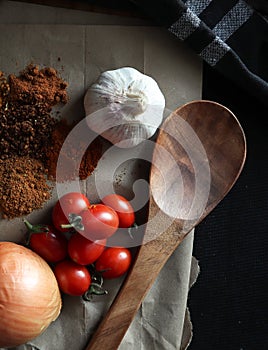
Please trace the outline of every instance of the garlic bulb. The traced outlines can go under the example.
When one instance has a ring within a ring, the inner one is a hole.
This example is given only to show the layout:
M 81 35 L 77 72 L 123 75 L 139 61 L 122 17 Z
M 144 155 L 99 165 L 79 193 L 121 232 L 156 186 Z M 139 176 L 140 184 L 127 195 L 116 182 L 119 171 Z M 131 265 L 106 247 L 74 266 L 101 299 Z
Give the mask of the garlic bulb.
M 84 106 L 87 117 L 87 124 L 93 131 L 101 135 L 117 146 L 126 148 L 134 146 L 146 139 L 150 138 L 156 131 L 163 119 L 163 114 L 165 106 L 165 99 L 156 81 L 152 78 L 131 67 L 124 67 L 114 70 L 106 71 L 101 74 L 97 82 L 92 85 L 86 93 L 84 100 Z

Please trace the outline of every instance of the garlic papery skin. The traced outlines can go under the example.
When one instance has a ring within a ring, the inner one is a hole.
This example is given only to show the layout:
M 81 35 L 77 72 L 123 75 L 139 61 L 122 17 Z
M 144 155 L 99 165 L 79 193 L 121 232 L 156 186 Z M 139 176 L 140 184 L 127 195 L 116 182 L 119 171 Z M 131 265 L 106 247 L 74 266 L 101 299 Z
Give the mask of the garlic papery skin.
M 124 67 L 114 70 L 106 71 L 101 74 L 97 82 L 90 86 L 85 95 L 84 100 L 84 105 L 87 123 L 90 129 L 99 134 L 111 142 L 119 147 L 132 147 L 153 136 L 163 119 L 163 114 L 165 107 L 165 98 L 156 81 L 151 77 L 146 75 L 131 67 Z

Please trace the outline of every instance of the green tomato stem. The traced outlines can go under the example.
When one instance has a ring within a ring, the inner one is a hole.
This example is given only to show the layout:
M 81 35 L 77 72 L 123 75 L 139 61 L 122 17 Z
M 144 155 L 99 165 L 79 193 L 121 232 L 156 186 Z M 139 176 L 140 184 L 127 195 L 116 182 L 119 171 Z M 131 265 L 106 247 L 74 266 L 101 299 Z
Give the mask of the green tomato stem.
M 134 239 L 133 234 L 132 235 L 133 230 L 136 230 L 137 232 L 138 226 L 135 222 L 134 222 L 132 226 L 128 228 L 128 233 L 131 239 Z
M 23 221 L 29 231 L 32 231 L 33 230 L 33 226 L 28 220 L 24 219 L 23 220 Z
M 23 219 L 23 221 L 25 225 L 31 234 L 32 233 L 40 233 L 49 232 L 49 227 L 46 225 L 39 224 L 37 225 L 32 225 L 28 220 L 24 219 Z
M 61 224 L 60 227 L 63 228 L 75 228 L 75 225 L 73 224 Z
M 107 295 L 108 293 L 108 291 L 106 290 L 101 286 L 97 283 L 93 283 L 95 282 L 91 283 L 90 288 L 85 292 L 83 296 L 83 300 L 87 301 L 91 301 L 93 297 L 93 295 Z
M 72 213 L 71 212 L 68 216 L 68 219 L 69 223 L 67 224 L 61 224 L 60 226 L 64 229 L 73 228 L 77 230 L 84 230 L 84 226 L 82 222 L 82 217 L 76 214 Z

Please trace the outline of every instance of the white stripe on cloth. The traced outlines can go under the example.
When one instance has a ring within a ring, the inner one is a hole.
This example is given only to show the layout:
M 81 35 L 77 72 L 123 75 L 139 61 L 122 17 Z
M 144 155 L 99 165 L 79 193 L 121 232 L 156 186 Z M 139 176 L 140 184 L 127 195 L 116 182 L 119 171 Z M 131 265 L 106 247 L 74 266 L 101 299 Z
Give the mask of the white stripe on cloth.
M 186 6 L 197 15 L 201 14 L 212 1 L 213 0 L 187 0 L 185 3 Z
M 171 26 L 167 29 L 181 40 L 184 40 L 194 32 L 199 26 L 201 22 L 197 15 L 195 15 L 188 7 L 187 9 L 176 22 L 171 25 Z
M 210 44 L 205 47 L 199 55 L 202 57 L 205 62 L 212 66 L 215 66 L 222 57 L 231 49 L 221 38 L 217 37 L 210 43 Z
M 214 34 L 221 38 L 224 42 L 225 41 L 232 35 L 250 18 L 253 13 L 253 11 L 244 1 L 240 0 L 239 0 L 237 4 L 222 18 L 220 22 L 218 22 L 212 30 Z
M 205 61 L 212 66 L 215 66 L 222 57 L 231 49 L 225 42 L 232 35 L 244 24 L 249 20 L 253 13 L 253 9 L 242 0 L 239 0 L 228 13 L 216 24 L 212 30 L 216 37 L 212 42 L 205 47 L 199 55 Z M 201 21 L 198 16 L 213 0 L 188 0 L 184 3 L 188 7 L 178 20 L 169 27 L 169 31 L 183 41 L 199 28 Z

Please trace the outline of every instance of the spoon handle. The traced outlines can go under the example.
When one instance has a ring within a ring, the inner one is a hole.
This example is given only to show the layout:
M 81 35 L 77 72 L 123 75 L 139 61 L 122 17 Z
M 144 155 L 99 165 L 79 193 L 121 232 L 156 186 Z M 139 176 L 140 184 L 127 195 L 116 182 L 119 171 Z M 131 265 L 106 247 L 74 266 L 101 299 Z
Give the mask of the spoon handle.
M 118 348 L 145 296 L 155 280 L 161 269 L 174 250 L 174 245 L 178 246 L 182 239 L 177 233 L 178 229 L 174 222 L 169 228 L 170 235 L 173 237 L 168 242 L 160 237 L 141 246 L 138 253 L 134 264 L 118 294 L 107 314 L 94 334 L 86 350 L 94 350 L 105 349 L 114 350 Z M 166 238 L 167 232 L 164 233 Z
M 150 186 L 154 195 L 150 199 L 149 212 L 144 238 L 147 243 L 141 246 L 131 271 L 106 316 L 94 335 L 86 350 L 97 350 L 102 349 L 117 350 L 125 334 L 147 292 L 153 283 L 164 264 L 186 235 L 205 217 L 210 213 L 224 197 L 235 183 L 244 165 L 246 153 L 245 137 L 240 125 L 233 113 L 218 103 L 207 101 L 193 101 L 179 108 L 165 120 L 157 138 L 157 143 L 159 147 L 155 147 L 150 175 Z M 164 170 L 165 186 L 157 168 Z M 177 206 L 179 213 L 173 212 L 174 204 L 181 200 L 181 204 Z M 175 186 L 178 183 L 183 183 L 183 191 Z M 157 232 L 161 233 L 155 238 Z M 160 203 L 159 209 L 156 203 Z M 172 157 L 167 157 L 168 153 Z M 176 221 L 172 221 L 176 216 Z

